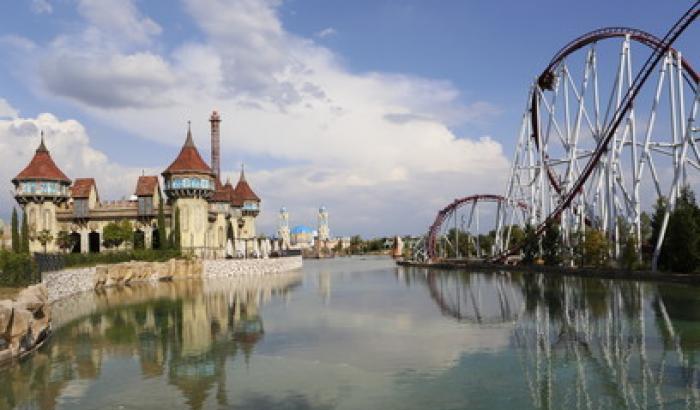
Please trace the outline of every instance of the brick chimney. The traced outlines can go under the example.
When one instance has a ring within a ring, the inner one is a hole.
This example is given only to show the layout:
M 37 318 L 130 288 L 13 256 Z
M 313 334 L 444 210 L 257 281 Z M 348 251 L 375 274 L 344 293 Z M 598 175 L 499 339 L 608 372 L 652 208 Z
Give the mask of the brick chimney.
M 220 181 L 220 124 L 221 120 L 219 115 L 217 111 L 213 111 L 210 117 L 211 129 L 211 167 L 218 181 Z

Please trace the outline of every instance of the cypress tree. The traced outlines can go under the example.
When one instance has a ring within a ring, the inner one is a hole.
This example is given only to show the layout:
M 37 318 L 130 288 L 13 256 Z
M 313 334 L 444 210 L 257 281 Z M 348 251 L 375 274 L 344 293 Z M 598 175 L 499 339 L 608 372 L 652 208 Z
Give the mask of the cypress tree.
M 159 202 L 158 210 L 157 231 L 157 237 L 158 249 L 164 250 L 168 248 L 165 219 L 163 206 L 163 202 L 162 197 Z
M 20 241 L 19 224 L 18 217 L 17 213 L 16 208 L 13 207 L 11 225 L 12 251 L 19 254 L 21 247 Z
M 171 244 L 173 249 L 180 250 L 181 248 L 180 225 L 180 210 L 176 208 L 175 213 L 175 223 L 173 232 L 171 236 L 172 238 L 172 244 Z
M 20 252 L 25 253 L 29 253 L 29 232 L 27 216 L 26 211 L 24 211 L 22 219 L 21 236 L 21 241 Z

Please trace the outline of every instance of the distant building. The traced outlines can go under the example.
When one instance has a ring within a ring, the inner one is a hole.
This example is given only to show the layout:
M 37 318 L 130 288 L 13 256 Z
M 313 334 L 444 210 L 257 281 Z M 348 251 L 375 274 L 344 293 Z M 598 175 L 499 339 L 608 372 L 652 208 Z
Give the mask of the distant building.
M 318 214 L 318 241 L 323 243 L 330 239 L 329 218 L 328 212 L 326 206 L 320 206 Z
M 297 225 L 292 228 L 290 232 L 291 240 L 291 244 L 293 248 L 302 249 L 311 248 L 314 244 L 315 237 L 316 235 L 316 231 L 309 227 L 304 225 Z
M 256 237 L 256 218 L 259 213 L 261 200 L 250 187 L 242 167 L 238 183 L 233 187 L 229 180 L 223 185 L 220 178 L 220 116 L 215 110 L 209 119 L 211 124 L 212 167 L 204 161 L 196 147 L 189 126 L 185 141 L 177 157 L 162 173 L 163 188 L 157 175 L 145 175 L 138 177 L 133 195 L 129 200 L 115 201 L 101 201 L 95 178 L 77 178 L 72 182 L 54 162 L 45 144 L 42 132 L 41 142 L 29 164 L 13 179 L 15 198 L 27 215 L 30 234 L 33 238 L 39 232 L 48 230 L 55 239 L 62 230 L 73 239 L 73 252 L 101 252 L 103 245 L 103 229 L 110 222 L 127 220 L 133 225 L 135 242 L 147 248 L 158 248 L 157 237 L 170 235 L 175 226 L 175 215 L 179 214 L 181 247 L 203 257 L 225 257 L 228 227 L 233 231 L 235 239 L 252 239 Z M 157 226 L 158 210 L 162 202 L 166 222 L 165 228 Z M 30 239 L 30 251 L 36 252 L 43 251 L 43 247 L 36 239 Z M 48 252 L 59 251 L 55 240 L 47 245 Z M 164 229 L 166 235 L 157 235 L 158 229 Z M 242 242 L 252 247 L 251 242 Z
M 278 231 L 278 236 L 281 241 L 280 245 L 282 249 L 289 249 L 291 246 L 291 234 L 289 226 L 289 214 L 286 208 L 282 207 L 280 210 L 279 218 Z

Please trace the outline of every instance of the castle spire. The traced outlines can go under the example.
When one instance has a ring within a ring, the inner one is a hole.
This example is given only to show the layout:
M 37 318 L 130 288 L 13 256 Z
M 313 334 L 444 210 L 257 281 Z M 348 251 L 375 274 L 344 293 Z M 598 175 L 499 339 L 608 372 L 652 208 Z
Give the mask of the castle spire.
M 184 145 L 187 147 L 194 147 L 193 136 L 192 138 L 191 127 L 191 121 L 188 120 L 188 128 L 186 140 Z
M 48 150 L 45 145 L 44 136 L 44 132 L 42 129 L 41 134 L 41 141 L 39 146 L 36 151 L 37 153 L 42 152 L 48 152 Z
M 241 181 L 246 181 L 245 174 L 244 163 L 242 163 L 241 166 L 240 178 L 238 179 Z

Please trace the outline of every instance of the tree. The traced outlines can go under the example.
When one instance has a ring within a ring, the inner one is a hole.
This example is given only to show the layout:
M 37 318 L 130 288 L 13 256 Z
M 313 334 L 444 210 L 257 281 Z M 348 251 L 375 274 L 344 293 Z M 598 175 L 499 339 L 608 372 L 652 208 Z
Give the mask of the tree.
M 603 266 L 607 262 L 609 247 L 608 241 L 603 232 L 596 229 L 586 230 L 584 244 L 584 264 L 598 267 Z
M 637 242 L 633 234 L 628 234 L 624 244 L 620 258 L 620 266 L 629 271 L 633 270 L 637 262 L 638 257 L 637 250 Z
M 349 250 L 351 254 L 356 254 L 361 253 L 362 249 L 362 242 L 363 242 L 360 236 L 359 235 L 355 235 L 351 237 L 350 242 L 350 246 Z
M 522 247 L 523 255 L 522 262 L 526 264 L 532 264 L 535 260 L 539 252 L 539 240 L 537 236 L 536 232 L 533 226 L 527 223 L 524 230 L 524 243 Z
M 27 215 L 25 210 L 22 218 L 21 237 L 20 241 L 21 245 L 20 248 L 20 252 L 25 253 L 29 253 L 29 229 Z
M 561 262 L 561 238 L 559 225 L 550 223 L 546 227 L 542 242 L 542 247 L 543 257 L 546 265 L 553 266 L 558 266 Z
M 164 199 L 160 198 L 158 208 L 157 231 L 157 238 L 155 238 L 155 242 L 158 244 L 157 248 L 164 250 L 168 248 L 168 243 L 166 235 L 166 228 L 164 211 L 163 206 Z
M 12 216 L 11 227 L 12 249 L 13 252 L 17 253 L 21 252 L 21 248 L 19 228 L 19 223 L 16 208 L 13 207 Z
M 67 231 L 63 230 L 58 232 L 56 239 L 57 244 L 59 248 L 65 252 L 70 251 L 76 244 L 75 240 Z
M 659 197 L 654 207 L 654 211 L 651 218 L 650 224 L 651 230 L 651 234 L 649 238 L 649 250 L 652 255 L 657 244 L 660 233 L 661 228 L 666 210 L 667 206 L 667 202 L 665 198 Z
M 661 251 L 660 266 L 665 269 L 677 272 L 687 273 L 695 271 L 700 264 L 700 210 L 696 203 L 693 191 L 688 187 L 683 188 L 675 206 L 670 215 L 666 232 Z
M 49 230 L 44 229 L 37 234 L 35 239 L 39 241 L 44 249 L 44 253 L 47 253 L 47 248 L 48 244 L 52 242 L 54 238 L 53 237 L 53 236 Z
M 133 229 L 131 224 L 127 219 L 120 222 L 111 222 L 106 225 L 103 230 L 103 243 L 108 248 L 118 247 L 124 243 L 130 243 L 133 239 Z
M 179 250 L 181 249 L 180 223 L 180 210 L 176 207 L 174 220 L 174 226 L 173 230 L 171 234 L 171 243 L 170 245 L 172 249 Z

